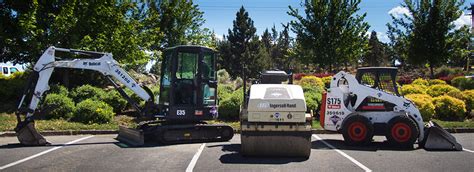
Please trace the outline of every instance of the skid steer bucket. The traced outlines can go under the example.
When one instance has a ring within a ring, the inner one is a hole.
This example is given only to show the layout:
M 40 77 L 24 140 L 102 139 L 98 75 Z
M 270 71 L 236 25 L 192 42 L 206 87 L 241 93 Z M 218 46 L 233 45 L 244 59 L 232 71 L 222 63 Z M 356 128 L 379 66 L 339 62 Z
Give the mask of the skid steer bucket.
M 437 123 L 431 121 L 428 123 L 428 127 L 426 131 L 425 139 L 423 147 L 428 150 L 455 150 L 460 151 L 462 150 L 462 146 L 457 142 L 454 136 L 449 133 L 437 124 Z
M 20 144 L 31 146 L 40 146 L 49 145 L 50 143 L 46 141 L 46 140 L 35 128 L 34 122 L 28 122 L 27 124 L 19 125 L 15 128 L 15 131 Z
M 132 146 L 139 146 L 144 145 L 145 139 L 144 141 L 144 137 L 143 130 L 130 128 L 123 126 L 119 126 L 119 133 L 117 139 L 118 140 Z

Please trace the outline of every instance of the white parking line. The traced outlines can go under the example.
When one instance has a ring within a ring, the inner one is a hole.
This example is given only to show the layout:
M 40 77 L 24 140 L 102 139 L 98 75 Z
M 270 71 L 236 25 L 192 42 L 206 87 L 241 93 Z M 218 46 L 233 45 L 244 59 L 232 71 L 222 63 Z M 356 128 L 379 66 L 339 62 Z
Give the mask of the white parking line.
M 39 153 L 28 157 L 11 163 L 5 165 L 0 167 L 0 170 L 4 170 L 5 169 L 16 165 L 24 162 L 35 158 L 53 151 L 61 148 L 67 145 L 69 145 L 83 140 L 88 139 L 95 136 L 91 135 L 93 136 L 89 136 L 78 139 L 64 144 L 61 146 L 57 146 Z
M 368 172 L 369 172 L 373 171 L 358 161 L 353 158 L 342 151 L 336 148 L 332 145 L 328 143 L 321 138 L 315 134 L 311 135 L 317 140 L 319 140 L 327 146 L 332 149 L 333 149 L 340 154 L 351 161 L 355 164 L 361 168 L 365 171 Z
M 472 150 L 467 149 L 463 148 L 463 150 L 471 153 L 474 153 L 474 151 Z
M 199 158 L 205 146 L 205 143 L 203 143 L 198 150 L 193 157 L 191 161 L 186 169 L 186 172 L 192 172 L 197 162 L 197 161 Z

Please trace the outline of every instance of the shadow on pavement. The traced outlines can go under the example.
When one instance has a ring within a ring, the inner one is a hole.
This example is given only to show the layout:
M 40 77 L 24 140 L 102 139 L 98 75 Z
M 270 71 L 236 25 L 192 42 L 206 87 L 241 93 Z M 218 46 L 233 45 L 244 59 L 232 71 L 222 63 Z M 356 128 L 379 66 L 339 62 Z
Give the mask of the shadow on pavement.
M 216 147 L 222 147 L 222 150 L 225 154 L 218 159 L 222 162 L 220 163 L 229 164 L 285 164 L 293 162 L 300 162 L 308 160 L 306 158 L 284 157 L 253 157 L 243 156 L 240 152 L 240 144 L 223 144 L 221 145 L 206 146 L 209 148 Z
M 43 147 L 53 147 L 62 146 L 66 147 L 71 146 L 91 145 L 111 144 L 115 144 L 118 142 L 96 142 L 92 143 L 82 143 L 66 144 L 68 145 L 62 144 L 55 144 L 40 146 L 35 146 L 23 145 L 19 143 L 13 143 L 4 145 L 0 145 L 0 149 L 7 149 L 22 148 L 26 148 Z
M 350 146 L 345 144 L 343 140 L 327 139 L 323 139 L 325 142 L 333 146 L 337 149 L 344 150 L 367 151 L 389 150 L 398 151 L 410 151 L 417 150 L 414 148 L 399 148 L 389 144 L 389 143 L 385 141 L 383 142 L 373 142 L 370 144 L 363 146 Z M 312 142 L 312 149 L 330 149 L 324 142 L 320 140 L 317 140 Z

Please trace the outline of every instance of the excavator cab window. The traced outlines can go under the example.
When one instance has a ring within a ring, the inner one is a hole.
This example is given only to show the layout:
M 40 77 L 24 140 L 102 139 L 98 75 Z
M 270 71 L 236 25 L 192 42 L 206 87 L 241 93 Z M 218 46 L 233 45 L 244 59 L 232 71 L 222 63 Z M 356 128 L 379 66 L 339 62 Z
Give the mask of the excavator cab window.
M 198 67 L 198 62 L 199 54 L 197 53 L 178 52 L 176 76 L 175 88 L 180 91 L 175 92 L 174 97 L 175 104 L 187 104 L 196 105 L 196 96 L 195 79 Z

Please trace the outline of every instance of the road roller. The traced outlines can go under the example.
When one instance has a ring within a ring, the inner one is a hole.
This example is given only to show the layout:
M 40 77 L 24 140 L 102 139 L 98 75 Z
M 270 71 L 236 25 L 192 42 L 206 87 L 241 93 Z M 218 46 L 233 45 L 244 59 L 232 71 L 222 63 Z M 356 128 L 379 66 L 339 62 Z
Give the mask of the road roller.
M 266 71 L 261 74 L 260 79 L 252 84 L 249 91 L 245 91 L 246 86 L 244 83 L 244 102 L 240 112 L 241 132 L 241 154 L 245 156 L 267 156 L 290 157 L 300 157 L 309 158 L 311 150 L 311 120 L 312 116 L 306 112 L 307 109 L 302 87 L 301 86 L 292 84 L 292 75 L 282 71 Z M 289 84 L 282 84 L 285 82 Z

